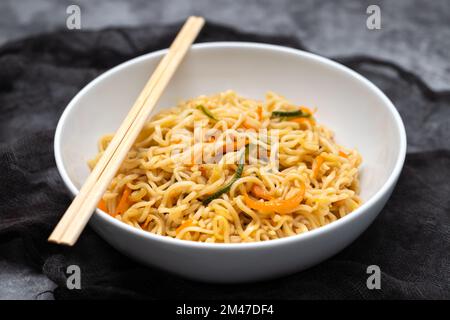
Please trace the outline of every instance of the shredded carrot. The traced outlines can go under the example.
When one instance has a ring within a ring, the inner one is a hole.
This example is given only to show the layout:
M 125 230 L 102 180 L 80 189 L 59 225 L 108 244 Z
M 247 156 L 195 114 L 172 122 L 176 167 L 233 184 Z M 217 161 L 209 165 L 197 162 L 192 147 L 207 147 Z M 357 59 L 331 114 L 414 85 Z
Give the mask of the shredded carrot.
M 323 157 L 319 155 L 320 156 L 317 156 L 315 160 L 315 164 L 313 166 L 313 178 L 316 178 L 318 175 L 320 168 L 324 161 Z
M 149 215 L 148 217 L 144 223 L 141 227 L 144 229 L 146 229 L 149 223 L 152 219 L 151 215 L 150 217 Z
M 246 145 L 249 144 L 249 139 L 247 138 L 245 139 L 239 139 L 238 141 L 234 140 L 235 141 L 230 141 L 226 144 L 223 145 L 223 153 L 230 152 L 234 151 L 239 150 Z
M 343 151 L 339 151 L 339 156 L 346 158 L 348 158 L 348 154 L 344 153 Z
M 124 191 L 117 207 L 115 213 L 115 215 L 119 215 L 124 213 L 129 207 L 130 206 L 129 199 L 128 199 L 131 193 L 131 189 L 130 189 L 127 187 L 125 187 Z
M 108 211 L 105 201 L 102 199 L 101 199 L 98 204 L 98 209 L 99 209 L 107 213 L 108 213 Z
M 273 198 L 264 188 L 259 185 L 255 184 L 253 184 L 251 191 L 253 194 L 255 196 L 262 199 L 269 200 L 273 200 Z
M 257 148 L 257 155 L 260 160 L 262 157 L 266 157 L 270 158 L 271 153 L 269 152 L 271 151 L 258 145 Z
M 307 113 L 311 115 L 313 114 L 312 110 L 304 106 L 301 106 L 300 109 L 305 113 Z
M 194 154 L 193 153 L 191 154 L 190 163 L 186 163 L 185 166 L 190 167 L 194 166 L 196 163 Z
M 289 121 L 295 122 L 300 124 L 309 123 L 312 125 L 316 124 L 315 123 L 315 120 L 313 118 L 309 117 L 305 118 L 307 117 L 299 117 L 301 118 L 296 118 Z
M 224 144 L 223 147 L 223 153 L 234 151 L 238 149 L 238 146 L 237 141 L 234 141 L 230 144 Z
M 180 225 L 176 230 L 176 234 L 178 234 L 184 229 L 193 225 L 193 224 L 192 220 L 188 219 L 190 220 L 187 220 Z
M 243 127 L 247 129 L 254 129 L 256 130 L 260 128 L 254 126 L 251 124 L 250 124 L 246 121 L 245 120 L 242 124 Z
M 257 109 L 258 115 L 259 120 L 261 121 L 263 117 L 263 110 L 261 105 L 259 105 Z
M 199 171 L 200 171 L 202 176 L 206 177 L 207 171 L 207 169 L 205 167 L 201 166 L 199 167 Z
M 300 190 L 294 197 L 285 200 L 283 199 L 279 199 L 268 201 L 257 201 L 251 198 L 245 193 L 244 196 L 244 201 L 247 206 L 260 212 L 265 213 L 271 213 L 273 212 L 281 214 L 288 214 L 293 212 L 300 204 L 303 200 L 305 192 L 305 186 L 303 183 Z

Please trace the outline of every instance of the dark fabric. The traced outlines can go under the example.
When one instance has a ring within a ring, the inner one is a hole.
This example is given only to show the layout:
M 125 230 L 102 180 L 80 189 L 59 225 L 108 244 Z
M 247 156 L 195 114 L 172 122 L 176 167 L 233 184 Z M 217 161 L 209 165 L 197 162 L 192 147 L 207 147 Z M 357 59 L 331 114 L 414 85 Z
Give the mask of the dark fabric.
M 0 232 L 1 250 L 20 250 L 26 258 L 26 263 L 46 275 L 58 285 L 53 294 L 57 299 L 80 298 L 210 298 L 334 299 L 339 298 L 364 299 L 392 298 L 399 299 L 430 298 L 450 298 L 450 149 L 450 93 L 432 91 L 419 77 L 398 67 L 395 63 L 364 57 L 335 58 L 369 78 L 391 98 L 403 117 L 407 128 L 410 149 L 399 183 L 387 205 L 371 227 L 349 247 L 334 257 L 311 269 L 273 281 L 242 285 L 216 285 L 193 282 L 143 266 L 118 253 L 88 228 L 73 248 L 65 248 L 47 243 L 46 239 L 71 199 L 56 169 L 53 153 L 53 137 L 57 121 L 68 102 L 82 87 L 103 71 L 138 55 L 167 47 L 178 29 L 177 26 L 149 26 L 131 29 L 112 29 L 95 32 L 59 32 L 40 36 L 8 44 L 0 49 Z M 224 40 L 254 41 L 274 43 L 304 49 L 303 45 L 289 38 L 269 37 L 246 34 L 208 23 L 197 42 Z M 82 270 L 82 290 L 67 290 L 65 268 L 71 264 L 78 264 Z M 377 264 L 382 270 L 381 290 L 368 290 L 366 286 L 367 266 Z

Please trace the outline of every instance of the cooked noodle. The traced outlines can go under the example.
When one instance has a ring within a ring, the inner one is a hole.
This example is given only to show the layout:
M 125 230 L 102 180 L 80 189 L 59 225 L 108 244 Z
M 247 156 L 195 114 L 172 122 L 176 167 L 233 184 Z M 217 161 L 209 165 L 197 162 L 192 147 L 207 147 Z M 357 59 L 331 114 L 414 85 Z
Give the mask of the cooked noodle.
M 231 90 L 211 96 L 203 96 L 180 103 L 177 107 L 163 111 L 155 116 L 147 123 L 103 197 L 99 207 L 124 223 L 157 234 L 191 241 L 237 243 L 276 239 L 302 233 L 328 224 L 355 210 L 361 203 L 358 193 L 358 167 L 362 161 L 359 153 L 336 144 L 331 131 L 325 127 L 316 123 L 311 110 L 293 105 L 279 95 L 269 92 L 264 102 L 243 98 Z M 108 135 L 100 139 L 98 156 L 89 162 L 90 168 L 94 166 L 113 137 Z M 299 110 L 301 117 L 283 116 L 283 112 L 295 112 Z M 231 185 L 223 194 L 216 194 L 227 184 Z M 237 172 L 241 163 L 239 159 L 244 160 L 241 175 Z

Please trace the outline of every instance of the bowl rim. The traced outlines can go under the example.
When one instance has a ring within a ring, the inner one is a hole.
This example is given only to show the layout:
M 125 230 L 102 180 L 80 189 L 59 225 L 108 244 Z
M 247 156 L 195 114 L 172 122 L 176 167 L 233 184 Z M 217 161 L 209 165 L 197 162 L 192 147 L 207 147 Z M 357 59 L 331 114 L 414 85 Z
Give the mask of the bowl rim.
M 406 155 L 407 141 L 405 128 L 399 113 L 388 97 L 374 84 L 366 78 L 355 71 L 337 62 L 310 52 L 278 45 L 253 42 L 230 42 L 220 41 L 194 44 L 190 50 L 194 52 L 203 49 L 223 49 L 232 48 L 268 50 L 302 57 L 346 73 L 364 84 L 383 101 L 383 107 L 387 108 L 394 121 L 400 139 L 397 158 L 393 169 L 388 178 L 374 195 L 353 212 L 331 223 L 304 233 L 277 239 L 257 242 L 239 243 L 209 243 L 184 240 L 156 234 L 133 227 L 112 217 L 99 209 L 94 213 L 102 222 L 121 229 L 132 236 L 145 238 L 149 240 L 177 246 L 208 250 L 210 249 L 225 250 L 260 249 L 287 245 L 292 243 L 322 236 L 324 233 L 332 232 L 357 219 L 383 198 L 396 183 L 402 170 Z M 66 186 L 74 196 L 80 191 L 71 180 L 64 166 L 61 151 L 61 136 L 67 119 L 82 96 L 99 83 L 114 73 L 145 60 L 160 57 L 168 51 L 168 49 L 162 49 L 130 59 L 106 71 L 95 78 L 86 85 L 75 95 L 66 107 L 59 120 L 56 129 L 54 139 L 54 152 L 57 168 Z

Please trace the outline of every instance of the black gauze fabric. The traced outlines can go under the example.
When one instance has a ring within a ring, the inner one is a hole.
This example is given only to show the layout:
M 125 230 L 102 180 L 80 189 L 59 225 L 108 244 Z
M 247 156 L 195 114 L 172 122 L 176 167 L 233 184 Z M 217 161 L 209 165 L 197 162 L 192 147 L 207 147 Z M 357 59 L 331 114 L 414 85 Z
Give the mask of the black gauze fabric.
M 1 250 L 21 250 L 26 264 L 43 273 L 57 284 L 53 294 L 56 299 L 90 298 L 211 299 L 245 298 L 296 299 L 380 299 L 450 298 L 450 150 L 450 93 L 432 91 L 419 77 L 399 67 L 394 63 L 363 56 L 339 58 L 332 57 L 367 77 L 382 89 L 396 105 L 407 127 L 409 150 L 415 151 L 407 155 L 405 166 L 393 195 L 375 222 L 354 243 L 332 258 L 312 268 L 280 279 L 257 283 L 237 285 L 219 285 L 194 282 L 137 263 L 117 252 L 88 228 L 83 233 L 76 245 L 71 248 L 49 244 L 46 238 L 72 200 L 56 169 L 53 151 L 53 138 L 58 119 L 71 98 L 91 80 L 109 68 L 139 55 L 168 47 L 180 26 L 174 25 L 105 30 L 92 32 L 74 32 L 64 31 L 39 36 L 7 44 L 0 49 L 0 232 Z M 289 38 L 261 36 L 244 33 L 209 23 L 202 32 L 197 42 L 214 41 L 252 41 L 278 44 L 308 50 L 300 42 Z M 81 267 L 81 290 L 67 290 L 65 269 L 73 263 Z M 381 270 L 381 290 L 369 290 L 366 286 L 368 265 L 378 265 Z

